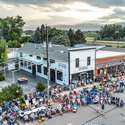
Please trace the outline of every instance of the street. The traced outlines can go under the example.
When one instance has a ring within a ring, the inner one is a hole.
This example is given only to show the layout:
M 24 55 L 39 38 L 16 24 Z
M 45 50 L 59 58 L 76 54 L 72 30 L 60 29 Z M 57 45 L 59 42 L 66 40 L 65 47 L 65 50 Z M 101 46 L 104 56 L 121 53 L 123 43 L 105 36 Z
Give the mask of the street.
M 115 106 L 111 105 L 112 106 L 106 105 L 105 108 L 104 112 L 107 112 L 102 114 L 104 114 L 104 116 L 100 115 L 102 116 L 98 117 L 100 114 L 96 113 L 96 112 L 93 108 L 97 109 L 96 108 L 96 105 L 91 105 L 91 107 L 89 106 L 84 106 L 79 109 L 77 113 L 69 113 L 62 115 L 64 116 L 59 116 L 52 119 L 46 121 L 41 124 L 44 125 L 125 125 L 125 116 L 122 114 L 125 114 L 125 107 L 123 108 L 116 108 Z M 125 94 L 114 94 L 118 96 L 116 97 L 122 97 L 120 98 L 125 99 Z M 85 121 L 91 121 L 89 122 L 85 123 L 87 122 Z

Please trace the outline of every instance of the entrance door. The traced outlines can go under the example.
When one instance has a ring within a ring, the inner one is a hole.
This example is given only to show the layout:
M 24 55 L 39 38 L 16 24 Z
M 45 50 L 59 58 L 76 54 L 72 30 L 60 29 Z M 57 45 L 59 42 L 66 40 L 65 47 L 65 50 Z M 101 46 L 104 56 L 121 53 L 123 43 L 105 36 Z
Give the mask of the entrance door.
M 55 78 L 55 70 L 54 69 L 50 69 L 50 81 L 55 82 L 56 81 Z
M 85 73 L 83 74 L 81 74 L 81 80 L 86 83 L 87 83 L 87 74 Z
M 36 73 L 36 65 L 34 64 L 32 64 L 32 73 L 35 77 Z

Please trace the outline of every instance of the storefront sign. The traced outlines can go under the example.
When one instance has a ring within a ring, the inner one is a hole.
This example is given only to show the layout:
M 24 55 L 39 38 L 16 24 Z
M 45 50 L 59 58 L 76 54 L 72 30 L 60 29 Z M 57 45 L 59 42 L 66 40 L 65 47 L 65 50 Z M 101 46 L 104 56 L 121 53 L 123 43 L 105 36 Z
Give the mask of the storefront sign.
M 81 70 L 85 70 L 89 68 L 86 66 L 82 66 L 84 67 L 79 67 L 80 72 Z

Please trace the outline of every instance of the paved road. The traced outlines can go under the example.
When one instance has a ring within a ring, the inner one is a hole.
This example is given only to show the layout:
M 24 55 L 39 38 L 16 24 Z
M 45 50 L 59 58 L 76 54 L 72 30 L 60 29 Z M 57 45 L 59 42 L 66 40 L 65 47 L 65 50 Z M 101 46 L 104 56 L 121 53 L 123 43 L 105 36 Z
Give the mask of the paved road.
M 125 125 L 125 116 L 120 115 L 123 114 L 125 114 L 125 107 L 123 108 L 116 108 L 115 106 L 111 105 L 112 106 L 106 105 L 104 112 L 107 112 L 102 114 L 104 114 L 104 116 L 101 115 L 102 116 L 98 117 L 99 115 L 94 109 L 96 109 L 96 105 L 92 105 L 90 106 L 85 106 L 81 107 L 77 113 L 69 113 L 62 115 L 64 116 L 59 116 L 49 120 L 42 123 L 41 125 Z M 123 94 L 116 94 L 117 96 L 122 98 L 125 99 L 125 93 Z M 89 121 L 90 120 L 90 122 L 86 123 L 86 121 Z M 95 119 L 96 120 L 92 120 L 91 122 L 91 119 Z M 38 124 L 33 124 L 36 125 Z

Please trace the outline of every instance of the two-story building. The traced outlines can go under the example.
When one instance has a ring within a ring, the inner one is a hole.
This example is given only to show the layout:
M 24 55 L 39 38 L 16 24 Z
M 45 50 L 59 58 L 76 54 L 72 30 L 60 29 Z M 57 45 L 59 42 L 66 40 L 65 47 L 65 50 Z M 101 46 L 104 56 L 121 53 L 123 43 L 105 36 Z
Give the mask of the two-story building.
M 48 52 L 50 68 L 50 81 L 63 85 L 67 85 L 73 81 L 74 80 L 87 81 L 87 79 L 89 79 L 93 80 L 94 76 L 95 76 L 96 54 L 96 49 L 97 48 L 88 46 L 82 47 L 72 48 L 61 45 L 49 44 Z M 47 79 L 47 64 L 46 49 L 46 45 L 44 44 L 27 43 L 25 44 L 24 44 L 22 48 L 20 48 L 18 52 L 19 66 L 20 69 L 28 72 L 35 76 L 38 76 Z

